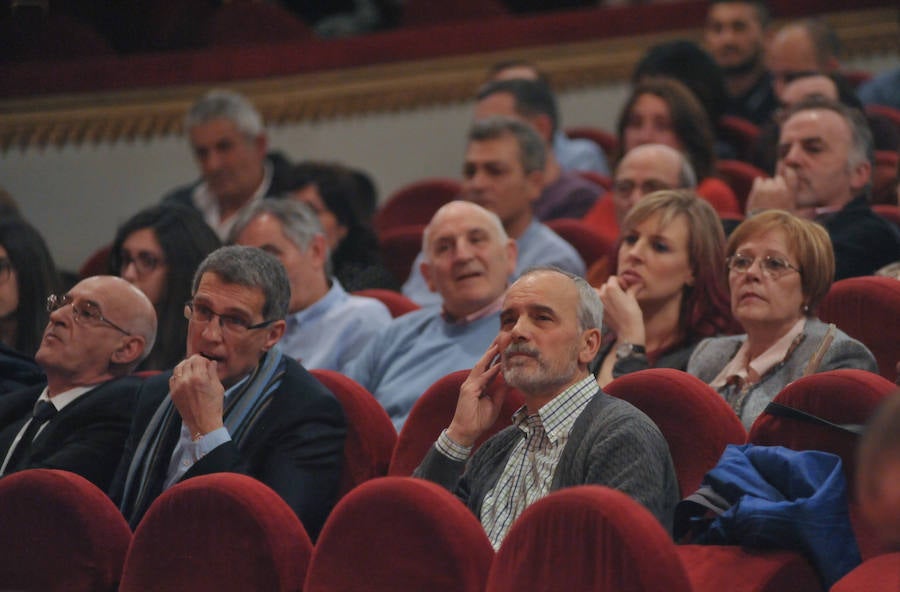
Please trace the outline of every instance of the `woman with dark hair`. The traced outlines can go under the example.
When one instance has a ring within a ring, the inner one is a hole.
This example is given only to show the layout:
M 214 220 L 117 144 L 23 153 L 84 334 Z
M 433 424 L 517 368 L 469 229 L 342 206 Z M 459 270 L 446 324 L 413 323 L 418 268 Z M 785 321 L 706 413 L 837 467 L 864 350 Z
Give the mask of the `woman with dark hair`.
M 399 284 L 393 276 L 381 263 L 378 241 L 370 222 L 375 202 L 374 186 L 364 173 L 337 164 L 314 162 L 304 162 L 295 166 L 294 189 L 289 195 L 307 204 L 317 213 L 324 231 L 331 255 L 332 275 L 336 277 L 347 292 L 376 288 L 398 290 Z
M 138 212 L 118 229 L 110 254 L 110 272 L 125 279 L 144 292 L 156 308 L 158 329 L 156 343 L 152 351 L 140 366 L 139 370 L 162 370 L 174 367 L 185 355 L 188 323 L 184 315 L 185 303 L 191 298 L 191 284 L 194 272 L 202 260 L 221 245 L 218 237 L 194 209 L 174 204 L 154 206 Z
M 45 303 L 48 295 L 61 291 L 62 283 L 51 255 L 41 235 L 26 221 L 18 216 L 2 216 L 0 220 L 0 394 L 44 381 L 43 373 L 32 359 L 38 349 L 49 318 Z
M 604 306 L 604 332 L 600 350 L 592 365 L 601 387 L 621 375 L 652 367 L 684 369 L 695 346 L 702 339 L 735 329 L 729 312 L 722 264 L 725 241 L 721 225 L 713 209 L 690 190 L 662 190 L 650 194 L 639 201 L 626 216 L 619 242 L 615 274 L 597 290 Z
M 711 203 L 720 215 L 741 215 L 736 195 L 723 180 L 714 177 L 716 161 L 713 132 L 707 114 L 694 95 L 682 84 L 676 80 L 668 78 L 647 78 L 638 84 L 626 102 L 618 120 L 617 131 L 621 155 L 638 145 L 655 143 L 669 146 L 683 153 L 691 163 L 698 181 L 697 194 Z

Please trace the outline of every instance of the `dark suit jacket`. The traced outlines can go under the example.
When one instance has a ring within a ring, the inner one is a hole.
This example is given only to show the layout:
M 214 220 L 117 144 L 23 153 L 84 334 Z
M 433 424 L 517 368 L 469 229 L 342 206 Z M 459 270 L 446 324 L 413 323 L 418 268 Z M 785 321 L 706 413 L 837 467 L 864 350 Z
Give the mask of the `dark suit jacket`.
M 346 429 L 342 407 L 335 397 L 297 362 L 286 357 L 287 369 L 280 387 L 272 396 L 268 405 L 246 436 L 241 449 L 233 440 L 214 449 L 190 468 L 181 480 L 200 475 L 222 472 L 242 473 L 258 479 L 272 488 L 293 508 L 311 537 L 316 536 L 335 502 L 340 480 Z M 125 482 L 134 453 L 153 415 L 169 394 L 168 382 L 171 371 L 148 379 L 140 393 L 138 407 L 122 460 L 110 491 L 111 497 L 121 508 Z M 151 493 L 143 507 L 135 508 L 133 499 L 128 500 L 122 511 L 134 528 L 151 502 L 161 493 L 172 453 L 177 443 L 182 421 L 175 421 L 163 438 L 159 468 L 150 478 L 149 489 Z
M 47 468 L 67 470 L 83 476 L 103 490 L 107 489 L 118 464 L 130 426 L 138 389 L 143 381 L 135 377 L 123 377 L 102 384 L 74 400 L 53 417 L 33 441 L 26 468 Z M 15 437 L 30 416 L 31 411 L 44 387 L 38 386 L 10 393 L 0 398 L 0 464 L 7 453 Z

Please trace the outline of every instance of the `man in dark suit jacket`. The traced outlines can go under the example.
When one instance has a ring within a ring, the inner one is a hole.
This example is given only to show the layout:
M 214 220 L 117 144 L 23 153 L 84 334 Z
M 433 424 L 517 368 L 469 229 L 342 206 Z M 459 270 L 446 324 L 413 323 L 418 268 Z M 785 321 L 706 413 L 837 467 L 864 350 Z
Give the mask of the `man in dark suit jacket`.
M 0 396 L 0 476 L 28 468 L 48 468 L 68 470 L 80 474 L 102 488 L 107 488 L 118 463 L 127 436 L 140 379 L 127 376 L 152 348 L 156 332 L 156 316 L 153 306 L 144 294 L 123 279 L 109 276 L 96 276 L 81 281 L 63 296 L 53 295 L 47 300 L 51 312 L 47 328 L 35 358 L 47 377 L 47 387 L 34 386 Z M 50 409 L 46 416 L 32 416 L 32 410 L 40 407 Z
M 132 526 L 136 526 L 154 499 L 169 486 L 194 476 L 226 471 L 248 474 L 272 487 L 296 512 L 312 538 L 316 536 L 337 497 L 346 429 L 340 402 L 297 363 L 274 347 L 284 333 L 290 290 L 286 272 L 278 259 L 258 248 L 233 246 L 214 251 L 198 268 L 186 313 L 190 318 L 187 347 L 188 357 L 171 372 L 149 379 L 140 393 L 140 402 L 122 460 L 110 493 Z

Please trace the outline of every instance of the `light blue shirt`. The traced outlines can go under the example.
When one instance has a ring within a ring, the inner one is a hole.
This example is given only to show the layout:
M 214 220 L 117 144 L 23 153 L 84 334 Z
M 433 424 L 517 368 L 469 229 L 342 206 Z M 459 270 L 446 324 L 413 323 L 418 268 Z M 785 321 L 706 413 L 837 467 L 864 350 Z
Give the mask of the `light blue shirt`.
M 585 264 L 575 248 L 545 225 L 534 219 L 517 242 L 518 251 L 516 267 L 510 281 L 514 281 L 527 269 L 537 266 L 554 266 L 583 277 L 586 272 Z M 425 258 L 421 251 L 413 264 L 409 277 L 402 287 L 403 294 L 421 306 L 425 307 L 441 305 L 441 295 L 430 290 L 420 270 L 420 264 Z
M 392 315 L 385 305 L 377 299 L 352 295 L 346 292 L 336 279 L 332 277 L 332 286 L 325 296 L 307 308 L 288 316 L 286 331 L 278 345 L 285 355 L 295 358 L 307 369 L 321 369 L 338 370 L 359 354 L 371 338 L 381 329 L 391 323 Z
M 420 396 L 437 380 L 454 371 L 471 368 L 481 357 L 499 331 L 499 311 L 469 322 L 453 323 L 446 321 L 438 309 L 430 308 L 411 312 L 395 319 L 372 339 L 360 355 L 343 369 L 343 373 L 358 382 L 370 391 L 385 409 L 399 432 L 411 409 Z
M 593 141 L 582 138 L 570 138 L 559 128 L 554 136 L 553 151 L 562 169 L 590 171 L 607 176 L 611 175 L 608 162 L 601 148 Z

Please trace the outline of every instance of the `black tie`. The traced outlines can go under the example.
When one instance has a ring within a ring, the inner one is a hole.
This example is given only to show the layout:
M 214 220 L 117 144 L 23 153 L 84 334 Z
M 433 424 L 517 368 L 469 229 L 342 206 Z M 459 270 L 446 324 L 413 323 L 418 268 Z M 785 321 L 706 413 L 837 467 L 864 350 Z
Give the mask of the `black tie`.
M 45 400 L 39 400 L 35 405 L 32 414 L 32 418 L 9 460 L 5 472 L 7 474 L 23 469 L 19 465 L 30 459 L 30 454 L 25 454 L 30 451 L 32 441 L 40 427 L 58 412 L 52 402 Z

